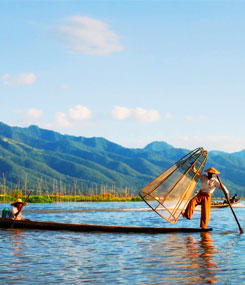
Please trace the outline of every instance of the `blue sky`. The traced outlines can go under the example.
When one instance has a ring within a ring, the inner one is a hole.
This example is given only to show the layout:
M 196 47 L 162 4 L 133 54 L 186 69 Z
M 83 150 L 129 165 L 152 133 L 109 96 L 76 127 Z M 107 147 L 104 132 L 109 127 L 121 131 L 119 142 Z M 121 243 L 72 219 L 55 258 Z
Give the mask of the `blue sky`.
M 65 134 L 89 137 L 102 137 L 126 147 L 134 148 L 143 147 L 153 141 L 164 141 L 176 147 L 192 149 L 201 146 L 209 150 L 220 150 L 228 152 L 235 152 L 245 149 L 245 79 L 245 42 L 244 38 L 245 18 L 245 2 L 241 1 L 112 1 L 22 1 L 0 1 L 0 94 L 1 98 L 0 121 L 13 126 L 26 127 L 33 124 Z

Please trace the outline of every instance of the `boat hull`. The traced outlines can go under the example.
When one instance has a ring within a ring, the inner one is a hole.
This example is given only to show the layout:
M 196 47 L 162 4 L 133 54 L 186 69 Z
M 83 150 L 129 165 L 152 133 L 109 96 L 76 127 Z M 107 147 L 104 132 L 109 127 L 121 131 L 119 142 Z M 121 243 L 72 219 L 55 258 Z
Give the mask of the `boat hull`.
M 212 205 L 211 203 L 211 208 L 226 208 L 230 206 L 227 204 L 214 204 Z
M 63 230 L 67 231 L 90 232 L 104 232 L 127 233 L 147 233 L 151 234 L 158 233 L 174 233 L 187 232 L 185 233 L 194 232 L 202 232 L 211 231 L 212 228 L 205 229 L 199 228 L 181 228 L 171 227 L 167 228 L 161 227 L 143 227 L 121 226 L 100 225 L 82 224 L 78 224 L 62 223 L 52 222 L 30 221 L 23 220 L 19 221 L 14 221 L 11 219 L 6 219 L 0 218 L 0 228 L 17 229 L 26 229 L 49 230 L 56 231 Z

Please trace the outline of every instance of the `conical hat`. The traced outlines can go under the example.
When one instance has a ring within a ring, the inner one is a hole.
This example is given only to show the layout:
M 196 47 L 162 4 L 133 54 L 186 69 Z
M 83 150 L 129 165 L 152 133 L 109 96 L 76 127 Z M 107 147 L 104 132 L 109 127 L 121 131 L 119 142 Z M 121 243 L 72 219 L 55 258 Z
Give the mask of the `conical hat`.
M 15 205 L 19 203 L 22 204 L 23 204 L 24 207 L 25 205 L 26 207 L 27 203 L 22 201 L 22 199 L 18 198 L 20 199 L 18 199 L 14 202 L 9 203 L 13 206 L 17 206 Z
M 220 172 L 213 167 L 210 168 L 205 170 L 205 172 L 210 173 L 216 174 L 220 174 Z

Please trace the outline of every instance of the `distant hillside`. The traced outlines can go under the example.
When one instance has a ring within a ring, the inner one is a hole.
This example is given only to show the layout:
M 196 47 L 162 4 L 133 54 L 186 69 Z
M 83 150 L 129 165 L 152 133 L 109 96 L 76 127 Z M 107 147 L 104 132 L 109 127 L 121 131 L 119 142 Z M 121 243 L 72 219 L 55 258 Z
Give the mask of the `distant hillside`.
M 26 179 L 28 182 L 28 187 L 36 189 L 41 182 L 44 189 L 49 190 L 54 186 L 54 181 L 58 182 L 65 186 L 70 185 L 71 188 L 76 183 L 79 187 L 93 185 L 114 185 L 118 188 L 123 187 L 131 187 L 136 193 L 164 170 L 191 150 L 176 148 L 164 142 L 153 142 L 141 149 L 134 149 L 126 148 L 102 138 L 89 138 L 66 135 L 62 135 L 53 131 L 42 129 L 36 126 L 31 126 L 27 128 L 12 127 L 0 122 L 0 169 L 2 178 L 0 178 L 1 185 L 3 185 L 5 179 L 8 186 L 13 188 L 17 185 L 23 188 Z M 215 151 L 209 153 L 209 157 L 207 167 L 213 166 L 219 169 L 222 173 L 221 177 L 223 181 L 228 187 L 231 193 L 236 193 L 245 196 L 244 186 L 245 184 L 245 151 L 238 153 L 229 154 Z M 220 194 L 217 189 L 216 196 Z

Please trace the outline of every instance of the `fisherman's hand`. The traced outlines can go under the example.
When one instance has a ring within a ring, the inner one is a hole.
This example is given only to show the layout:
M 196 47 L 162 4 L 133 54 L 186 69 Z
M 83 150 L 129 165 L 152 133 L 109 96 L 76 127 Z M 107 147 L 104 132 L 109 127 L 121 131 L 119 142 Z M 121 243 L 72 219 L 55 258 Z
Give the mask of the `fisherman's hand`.
M 194 173 L 197 173 L 197 168 L 196 170 L 195 166 L 193 166 L 192 169 Z

